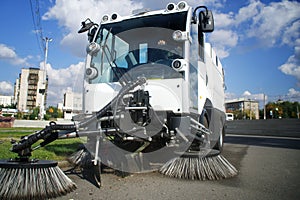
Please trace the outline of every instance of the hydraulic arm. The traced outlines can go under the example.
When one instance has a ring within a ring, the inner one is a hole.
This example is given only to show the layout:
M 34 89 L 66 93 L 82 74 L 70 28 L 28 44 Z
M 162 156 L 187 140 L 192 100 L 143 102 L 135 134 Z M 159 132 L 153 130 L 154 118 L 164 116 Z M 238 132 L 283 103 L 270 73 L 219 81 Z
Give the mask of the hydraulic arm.
M 119 99 L 128 94 L 133 89 L 138 86 L 140 86 L 147 82 L 145 78 L 138 78 L 137 80 L 129 83 L 123 87 L 115 98 L 100 110 L 91 116 L 77 123 L 71 124 L 57 124 L 54 122 L 50 122 L 50 124 L 43 129 L 27 136 L 23 136 L 19 142 L 13 140 L 11 141 L 12 145 L 11 151 L 17 153 L 19 157 L 19 159 L 23 160 L 27 160 L 31 156 L 31 152 L 36 149 L 44 146 L 60 138 L 70 138 L 79 137 L 81 134 L 86 135 L 94 133 L 93 131 L 86 131 L 90 125 L 96 122 L 105 115 L 106 115 L 109 110 L 111 110 L 111 106 L 117 103 Z M 40 140 L 45 140 L 36 147 L 34 148 L 31 146 Z

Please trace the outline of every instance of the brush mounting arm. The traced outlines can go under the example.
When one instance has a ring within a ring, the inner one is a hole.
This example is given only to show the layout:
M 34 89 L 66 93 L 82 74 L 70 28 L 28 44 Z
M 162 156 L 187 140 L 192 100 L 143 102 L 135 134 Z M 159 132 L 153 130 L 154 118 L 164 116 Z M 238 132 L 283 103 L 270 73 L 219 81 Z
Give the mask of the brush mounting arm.
M 19 142 L 13 140 L 11 141 L 12 145 L 11 151 L 17 153 L 21 157 L 30 157 L 33 150 L 31 146 L 40 140 L 45 140 L 38 146 L 44 146 L 60 138 L 66 138 L 71 132 L 73 137 L 78 137 L 78 130 L 86 127 L 93 122 L 97 121 L 99 119 L 104 116 L 111 106 L 112 104 L 116 104 L 117 101 L 125 95 L 131 90 L 138 86 L 140 86 L 146 83 L 146 78 L 142 77 L 138 77 L 137 80 L 131 82 L 126 85 L 121 89 L 116 97 L 109 103 L 91 117 L 82 121 L 77 124 L 57 124 L 54 122 L 50 122 L 48 126 L 41 130 L 37 132 L 27 136 L 23 136 Z
M 10 142 L 13 144 L 12 145 L 11 151 L 17 153 L 21 157 L 27 157 L 31 156 L 32 149 L 31 146 L 37 142 L 42 139 L 45 140 L 39 145 L 41 146 L 45 146 L 45 145 L 50 143 L 57 139 L 58 139 L 59 133 L 59 132 L 63 131 L 65 135 L 66 134 L 78 131 L 75 124 L 57 124 L 54 122 L 50 122 L 48 126 L 47 126 L 43 129 L 37 132 L 30 135 L 24 136 L 23 136 L 19 142 L 14 141 Z

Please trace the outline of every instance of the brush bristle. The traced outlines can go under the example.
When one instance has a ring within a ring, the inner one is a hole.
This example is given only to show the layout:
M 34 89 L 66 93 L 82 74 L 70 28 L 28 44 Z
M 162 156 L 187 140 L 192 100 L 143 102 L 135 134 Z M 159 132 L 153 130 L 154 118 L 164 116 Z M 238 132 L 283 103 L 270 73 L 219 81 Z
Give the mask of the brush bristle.
M 82 167 L 86 165 L 91 159 L 91 156 L 89 152 L 85 149 L 81 149 L 79 150 L 71 155 L 72 156 L 68 157 L 68 162 L 72 164 L 73 166 L 78 167 Z
M 164 164 L 160 170 L 160 173 L 171 177 L 183 179 L 198 180 L 216 180 L 228 178 L 235 176 L 238 172 L 235 167 L 228 162 L 221 154 L 216 156 L 202 157 L 178 157 L 171 160 Z
M 43 168 L 0 168 L 0 199 L 45 199 L 54 198 L 65 195 L 70 192 L 76 189 L 76 184 L 71 181 L 62 171 L 59 167 L 55 167 Z

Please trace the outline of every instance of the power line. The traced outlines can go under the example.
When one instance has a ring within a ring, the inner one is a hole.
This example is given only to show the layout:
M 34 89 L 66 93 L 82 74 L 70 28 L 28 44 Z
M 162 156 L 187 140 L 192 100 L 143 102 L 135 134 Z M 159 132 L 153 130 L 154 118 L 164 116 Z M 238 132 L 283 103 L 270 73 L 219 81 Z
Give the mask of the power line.
M 35 0 L 35 7 L 33 4 L 32 0 L 29 0 L 30 4 L 32 18 L 34 29 L 35 34 L 39 49 L 42 55 L 43 54 L 45 53 L 45 46 L 43 38 L 43 31 L 41 21 L 40 10 L 39 5 L 39 1 L 37 0 Z
M 268 99 L 272 99 L 274 101 L 282 100 L 291 101 L 300 101 L 300 96 L 296 94 L 292 95 L 292 94 L 290 95 L 286 94 L 284 95 L 267 95 Z

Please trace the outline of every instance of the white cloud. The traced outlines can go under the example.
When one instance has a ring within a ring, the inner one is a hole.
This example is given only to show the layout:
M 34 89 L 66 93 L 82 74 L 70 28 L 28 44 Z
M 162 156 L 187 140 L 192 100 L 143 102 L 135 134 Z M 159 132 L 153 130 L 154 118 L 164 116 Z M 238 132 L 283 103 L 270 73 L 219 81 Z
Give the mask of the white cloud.
M 294 46 L 295 42 L 296 39 L 300 38 L 300 20 L 297 21 L 291 24 L 291 26 L 287 27 L 286 28 L 283 34 L 282 43 L 283 44 L 289 45 L 290 46 Z M 299 17 L 300 19 L 300 16 Z
M 242 96 L 247 97 L 251 96 L 251 93 L 248 91 L 244 91 L 244 94 L 243 92 Z
M 300 39 L 296 39 L 298 40 L 294 41 L 295 46 L 294 49 L 294 55 L 290 56 L 288 60 L 282 65 L 279 68 L 283 73 L 288 75 L 295 76 L 298 82 L 299 88 L 300 86 Z
M 237 33 L 231 30 L 220 29 L 216 29 L 209 37 L 209 39 L 213 45 L 215 50 L 216 50 L 217 54 L 220 58 L 224 58 L 228 56 L 229 56 L 229 52 L 230 48 L 234 47 L 237 45 L 238 41 L 238 37 Z
M 294 55 L 290 57 L 289 58 L 286 63 L 280 66 L 279 69 L 284 73 L 288 75 L 295 76 L 299 82 L 300 84 L 300 67 L 298 63 L 297 65 L 297 60 L 295 56 Z
M 230 30 L 228 30 L 220 29 L 215 31 L 211 34 L 210 39 L 214 42 L 212 43 L 222 44 L 224 46 L 233 47 L 237 45 L 238 39 L 238 35 L 234 32 Z
M 295 90 L 294 88 L 290 88 L 287 95 L 289 101 L 294 102 L 300 102 L 300 91 Z
M 249 37 L 254 37 L 259 39 L 262 44 L 272 47 L 278 43 L 282 43 L 281 40 L 285 38 L 285 31 L 292 27 L 295 20 L 299 20 L 300 15 L 299 14 L 300 7 L 300 3 L 295 1 L 284 1 L 280 2 L 272 2 L 268 5 L 259 4 L 256 8 L 260 7 L 255 11 L 260 11 L 255 15 L 251 16 L 252 18 L 252 23 L 249 30 L 247 30 Z M 253 1 L 250 5 L 253 4 L 257 5 L 257 1 Z M 287 32 L 291 38 L 291 32 L 287 30 Z M 294 34 L 298 34 L 296 31 Z
M 287 95 L 293 97 L 299 97 L 300 99 L 300 91 L 295 90 L 294 88 L 290 88 Z
M 55 105 L 59 102 L 62 102 L 64 92 L 65 92 L 69 89 L 67 88 L 72 88 L 72 91 L 80 93 L 82 90 L 83 85 L 84 67 L 85 63 L 83 62 L 78 62 L 80 63 L 70 65 L 70 66 L 66 68 L 56 69 L 52 68 L 51 64 L 47 64 L 48 84 L 48 91 L 47 104 L 50 105 Z M 43 66 L 43 63 L 40 63 L 40 66 Z
M 204 5 L 208 7 L 208 9 L 212 9 L 212 7 L 216 8 L 220 8 L 223 7 L 226 2 L 226 0 L 200 0 L 202 1 L 196 0 L 186 0 L 186 1 L 189 5 L 196 6 Z M 176 3 L 180 1 L 180 0 L 176 1 L 172 1 Z M 171 2 L 166 0 L 165 0 L 167 2 Z M 148 0 L 144 0 L 146 1 Z
M 225 99 L 228 100 L 237 99 L 237 95 L 235 93 L 229 92 L 225 92 Z
M 290 1 L 272 2 L 268 4 L 265 4 L 258 0 L 250 0 L 249 4 L 239 9 L 238 13 L 235 14 L 231 12 L 225 13 L 218 12 L 214 13 L 215 22 L 215 31 L 209 36 L 209 40 L 213 45 L 219 57 L 224 58 L 230 56 L 230 50 L 239 45 L 239 42 L 248 42 L 249 39 L 254 38 L 257 40 L 252 41 L 251 46 L 264 47 L 277 47 L 281 45 L 287 45 L 294 48 L 294 54 L 290 56 L 288 60 L 278 68 L 284 73 L 295 77 L 298 81 L 298 85 L 300 88 L 300 16 L 299 12 L 300 8 L 300 3 L 296 1 Z
M 9 82 L 5 81 L 1 81 L 0 84 L 0 94 L 8 95 L 12 95 L 13 91 L 13 85 Z
M 235 22 L 234 15 L 235 14 L 231 12 L 227 14 L 223 13 L 221 13 L 217 12 L 213 14 L 214 16 L 214 18 L 215 24 L 214 24 L 217 29 L 222 28 L 228 28 L 232 26 Z
M 3 60 L 13 65 L 23 65 L 28 66 L 29 64 L 27 62 L 27 58 L 23 58 L 19 57 L 13 48 L 9 47 L 8 46 L 4 44 L 0 44 L 0 60 Z
M 240 8 L 238 12 L 235 17 L 234 24 L 235 25 L 239 25 L 244 22 L 248 22 L 253 19 L 253 17 L 260 15 L 261 10 L 263 6 L 263 5 L 260 1 L 252 0 L 251 0 L 249 4 L 247 6 Z
M 295 1 L 272 2 L 268 4 L 265 4 L 258 0 L 250 0 L 246 6 L 240 8 L 237 13 L 223 13 L 217 10 L 214 14 L 215 24 L 215 30 L 209 37 L 209 41 L 213 43 L 218 53 L 220 54 L 219 57 L 224 58 L 230 55 L 230 51 L 233 47 L 237 46 L 239 42 L 244 42 L 252 38 L 256 38 L 256 44 L 254 44 L 252 40 L 252 46 L 265 47 L 273 47 L 281 45 L 288 45 L 294 48 L 294 41 L 300 37 L 300 16 L 299 12 L 300 8 L 300 3 Z
M 264 100 L 264 94 L 262 93 L 252 94 L 250 91 L 246 90 L 245 90 L 242 95 L 237 95 L 234 93 L 226 93 L 225 96 L 226 96 L 225 98 L 229 100 L 242 98 L 245 99 L 249 99 L 253 100 L 262 101 Z M 266 96 L 265 97 L 266 99 Z

